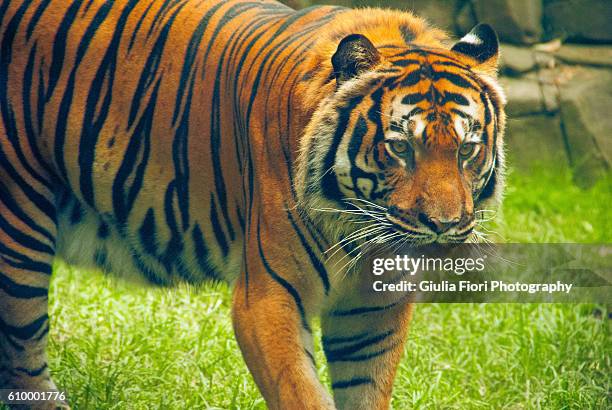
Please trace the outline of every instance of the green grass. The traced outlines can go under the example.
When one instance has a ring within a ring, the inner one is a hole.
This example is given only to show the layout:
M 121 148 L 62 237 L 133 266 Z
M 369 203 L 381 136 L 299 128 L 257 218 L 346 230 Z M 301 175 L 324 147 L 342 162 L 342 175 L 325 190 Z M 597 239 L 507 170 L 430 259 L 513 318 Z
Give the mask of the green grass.
M 502 239 L 506 242 L 541 243 L 612 243 L 612 220 L 610 211 L 612 204 L 612 175 L 602 179 L 590 190 L 583 190 L 572 184 L 570 173 L 561 171 L 554 174 L 547 172 L 545 168 L 536 168 L 532 174 L 526 175 L 511 172 L 501 213 L 500 221 L 494 229 L 500 236 L 492 235 L 497 240 Z
M 169 290 L 139 288 L 92 273 L 75 270 L 58 264 L 50 298 L 52 323 L 50 346 L 50 363 L 56 383 L 69 393 L 70 403 L 77 409 L 193 409 L 197 408 L 264 409 L 265 405 L 249 374 L 233 337 L 229 313 L 229 290 L 223 285 L 207 286 L 197 292 L 187 287 Z M 611 342 L 609 320 L 593 317 L 594 305 L 496 304 L 430 304 L 417 307 L 395 386 L 393 404 L 395 409 L 420 408 L 481 409 L 599 409 L 610 408 Z M 491 228 L 509 241 L 534 242 L 611 242 L 609 212 L 611 179 L 601 182 L 591 191 L 582 191 L 572 186 L 568 175 L 549 175 L 542 172 L 535 176 L 511 175 L 502 221 Z M 322 351 L 318 347 L 317 354 L 321 379 L 328 383 Z

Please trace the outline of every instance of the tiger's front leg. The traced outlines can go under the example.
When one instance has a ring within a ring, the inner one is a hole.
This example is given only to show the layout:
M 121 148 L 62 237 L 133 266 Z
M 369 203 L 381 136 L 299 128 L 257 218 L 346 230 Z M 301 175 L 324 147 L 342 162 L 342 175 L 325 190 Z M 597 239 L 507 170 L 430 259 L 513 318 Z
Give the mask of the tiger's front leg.
M 313 277 L 299 273 L 298 256 L 292 253 L 291 242 L 285 242 L 281 245 L 273 242 L 272 238 L 279 238 L 278 233 L 264 232 L 262 227 L 252 228 L 258 232 L 248 248 L 244 270 L 235 287 L 233 298 L 233 321 L 236 337 L 247 365 L 270 409 L 286 410 L 309 409 L 318 410 L 335 409 L 332 399 L 317 377 L 313 355 L 312 336 L 307 315 L 308 308 L 320 293 L 319 285 Z
M 381 410 L 389 408 L 396 371 L 403 352 L 403 348 L 406 340 L 413 307 L 405 298 L 398 295 L 369 295 L 365 298 L 363 294 L 357 295 L 347 292 L 322 318 L 323 347 L 325 352 L 332 381 L 335 402 L 338 409 L 355 410 Z
M 51 378 L 47 361 L 46 348 L 50 323 L 48 313 L 48 289 L 51 277 L 57 231 L 54 194 L 37 181 L 26 182 L 21 180 L 15 172 L 8 172 L 0 166 L 0 389 L 13 390 L 54 391 L 58 390 Z M 45 409 L 68 408 L 66 404 L 60 401 L 40 401 L 25 407 L 33 409 Z M 0 123 L 0 146 L 3 134 Z M 14 405 L 18 408 L 24 408 L 24 405 Z M 37 202 L 31 201 L 36 194 Z

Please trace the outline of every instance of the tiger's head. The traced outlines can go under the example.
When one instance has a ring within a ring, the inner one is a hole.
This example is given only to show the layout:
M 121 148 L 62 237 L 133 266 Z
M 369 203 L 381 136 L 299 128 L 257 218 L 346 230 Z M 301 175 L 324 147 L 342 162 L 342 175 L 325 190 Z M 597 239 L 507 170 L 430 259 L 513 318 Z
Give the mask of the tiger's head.
M 472 237 L 475 225 L 488 209 L 499 201 L 503 189 L 504 157 L 503 141 L 505 97 L 496 80 L 499 49 L 497 36 L 490 26 L 482 23 L 450 48 L 409 44 L 405 46 L 374 44 L 366 35 L 355 34 L 342 38 L 331 58 L 333 90 L 323 97 L 305 131 L 298 164 L 298 195 L 304 210 L 314 219 L 325 219 L 324 225 L 337 236 L 373 237 L 381 243 L 390 238 L 399 238 L 412 244 L 464 242 Z

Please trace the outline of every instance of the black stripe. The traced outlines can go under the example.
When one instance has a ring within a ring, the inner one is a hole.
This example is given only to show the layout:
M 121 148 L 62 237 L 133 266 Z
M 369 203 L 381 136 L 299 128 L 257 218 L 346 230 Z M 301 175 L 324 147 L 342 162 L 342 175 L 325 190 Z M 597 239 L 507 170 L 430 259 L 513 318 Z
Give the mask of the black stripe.
M 14 227 L 0 214 L 0 228 L 13 240 L 25 248 L 52 255 L 55 253 L 52 247 L 37 239 L 25 233 Z
M 458 105 L 465 106 L 469 106 L 469 102 L 467 98 L 460 94 L 446 91 L 447 92 L 443 92 L 442 97 L 438 100 L 439 105 L 443 105 L 449 102 L 452 102 Z
M 475 81 L 461 74 L 458 74 L 445 71 L 433 71 L 432 78 L 436 81 L 443 79 L 447 80 L 458 87 L 463 88 L 470 89 L 474 89 L 480 91 L 481 89 Z
M 229 251 L 229 247 L 226 239 L 218 219 L 217 206 L 214 200 L 213 194 L 211 192 L 210 211 L 210 218 L 214 234 L 218 244 L 220 246 L 223 256 L 226 257 Z
M 36 56 L 37 44 L 35 43 L 30 52 L 23 79 L 22 86 L 23 114 L 23 123 L 26 137 L 28 142 L 28 146 L 34 158 L 43 170 L 47 170 L 48 166 L 37 146 L 37 135 L 34 130 L 34 126 L 32 120 L 32 114 L 30 96 L 31 98 L 33 80 L 34 64 Z M 11 142 L 16 154 L 25 170 L 35 179 L 47 188 L 52 190 L 52 183 L 32 168 L 24 154 L 21 148 L 18 136 L 15 134 L 16 139 Z
M 66 168 L 64 157 L 65 148 L 64 147 L 67 129 L 67 122 L 70 117 L 69 113 L 73 98 L 76 80 L 76 73 L 88 49 L 95 34 L 106 18 L 107 17 L 113 3 L 107 2 L 101 6 L 92 20 L 80 41 L 77 50 L 75 62 L 74 62 L 60 103 L 55 135 L 54 148 L 54 155 L 57 167 L 65 182 L 68 182 L 68 174 Z M 44 106 L 39 105 L 39 111 L 38 120 L 41 125 Z M 48 100 L 52 91 L 50 86 L 46 98 Z M 61 49 L 57 52 L 63 57 L 64 50 Z
M 19 261 L 15 260 L 7 256 L 4 256 L 4 260 L 8 265 L 18 269 L 36 272 L 48 275 L 52 275 L 52 268 L 50 264 L 42 263 L 44 262 L 26 261 L 23 260 Z
M 144 182 L 144 177 L 150 154 L 152 127 L 159 88 L 161 83 L 161 76 L 156 82 L 150 98 L 145 110 L 135 127 L 112 185 L 112 193 L 114 213 L 120 223 L 126 222 Z
M 46 288 L 35 287 L 16 283 L 7 276 L 0 272 L 0 288 L 11 297 L 22 299 L 31 299 L 41 297 L 46 297 L 48 294 L 48 289 Z M 50 271 L 50 265 L 49 268 Z
M 184 2 L 186 0 L 165 0 L 162 4 L 155 16 L 154 15 L 153 21 L 150 26 L 147 35 L 147 39 L 150 37 L 156 27 L 163 19 L 168 12 L 177 4 L 182 1 Z
M 46 313 L 41 316 L 35 320 L 24 326 L 12 326 L 6 323 L 0 318 L 0 329 L 4 334 L 9 335 L 21 340 L 28 340 L 35 336 L 35 335 L 48 320 L 48 316 Z
M 332 337 L 322 337 L 322 343 L 325 345 L 338 344 L 350 342 L 354 342 L 364 338 L 370 335 L 370 333 L 366 332 L 362 333 L 360 333 L 352 336 Z
M 158 251 L 158 247 L 156 235 L 157 230 L 156 225 L 155 216 L 153 208 L 149 208 L 141 225 L 138 231 L 140 241 L 144 251 L 152 255 L 157 255 Z
M 79 145 L 78 163 L 80 170 L 79 186 L 85 202 L 91 206 L 95 204 L 94 197 L 93 170 L 95 162 L 95 151 L 98 138 L 109 112 L 112 99 L 112 94 L 116 70 L 117 57 L 120 41 L 130 13 L 137 4 L 138 0 L 130 0 L 122 11 L 115 26 L 113 35 L 95 75 L 88 93 Z
M 29 40 L 31 36 L 36 25 L 40 19 L 42 15 L 50 3 L 51 0 L 42 0 L 29 22 L 27 27 L 26 34 L 26 40 Z
M 30 162 L 26 157 L 22 150 L 18 130 L 17 123 L 13 109 L 8 96 L 9 67 L 12 61 L 13 43 L 18 31 L 18 27 L 27 9 L 31 3 L 24 1 L 9 22 L 4 33 L 0 47 L 0 109 L 6 134 L 6 138 L 14 150 L 20 165 L 31 177 L 47 187 L 51 184 L 30 166 Z M 25 184 L 20 182 L 24 179 L 18 175 L 12 165 L 4 165 L 9 161 L 5 159 L 6 154 L 2 151 L 1 153 L 0 164 L 5 166 L 8 172 L 13 178 L 23 189 L 31 200 L 31 181 Z M 33 67 L 36 47 L 34 46 L 30 52 L 24 75 L 23 81 L 27 83 L 32 76 Z M 30 130 L 28 127 L 29 121 L 26 117 L 26 130 Z M 32 141 L 32 136 L 28 134 L 28 141 Z M 36 152 L 36 147 L 32 145 L 32 151 Z M 35 154 L 36 158 L 40 157 Z
M 228 214 L 227 197 L 222 171 L 222 167 L 220 155 L 221 142 L 220 119 L 220 82 L 223 63 L 227 48 L 225 48 L 217 66 L 217 73 L 214 78 L 214 84 L 212 106 L 210 121 L 211 127 L 210 149 L 212 158 L 215 183 L 215 190 L 221 206 L 221 210 L 230 239 L 234 241 L 234 231 Z M 229 21 L 252 8 L 261 7 L 261 3 L 243 3 L 230 7 L 223 15 L 220 19 L 211 37 L 208 41 L 208 45 L 204 55 L 203 61 L 207 61 L 213 45 L 217 37 L 220 33 L 222 29 Z M 249 180 L 250 185 L 252 188 L 253 174 L 249 173 Z M 235 76 L 235 82 L 238 82 L 239 72 Z M 203 79 L 205 75 L 205 70 L 202 70 L 201 77 Z M 249 157 L 249 167 L 252 167 L 251 160 Z M 243 51 L 243 57 L 247 54 Z M 238 71 L 243 67 L 240 65 Z
M 152 269 L 149 269 L 135 249 L 130 249 L 130 253 L 132 257 L 134 264 L 144 277 L 150 282 L 158 286 L 165 286 L 169 284 L 167 278 L 163 278 L 158 276 Z
M 456 108 L 451 108 L 451 112 L 455 113 L 456 114 L 462 118 L 471 121 L 473 121 L 473 118 L 468 114 Z
M 216 279 L 221 279 L 209 261 L 210 252 L 207 246 L 202 233 L 200 226 L 196 223 L 192 230 L 192 239 L 194 244 L 196 260 L 200 269 L 203 274 L 212 276 Z
M 407 67 L 411 65 L 419 65 L 423 63 L 419 60 L 411 59 L 402 59 L 400 60 L 393 60 L 392 63 L 395 66 L 403 67 Z
M 316 361 L 314 355 L 309 351 L 305 348 L 304 347 L 304 351 L 306 355 L 307 355 L 311 362 L 314 368 L 315 367 L 316 369 Z
M 49 332 L 50 328 L 49 323 L 48 321 L 43 330 L 39 333 L 40 334 L 33 339 L 36 343 L 37 342 L 41 340 L 45 337 L 46 337 Z
M 0 3 L 0 26 L 3 26 L 2 22 L 10 4 L 12 4 L 8 1 L 2 1 L 4 2 Z
M 81 0 L 75 0 L 69 7 L 60 24 L 55 36 L 53 43 L 52 58 L 49 73 L 49 81 L 46 92 L 45 101 L 49 101 L 57 85 L 61 72 L 65 58 L 66 46 L 68 44 L 67 39 L 68 33 L 77 16 L 78 11 L 81 4 Z
M 71 225 L 75 225 L 81 222 L 85 214 L 85 212 L 80 202 L 78 201 L 74 201 L 72 210 L 70 214 L 69 220 Z
M 48 366 L 45 362 L 40 368 L 31 370 L 21 367 L 16 367 L 15 370 L 21 373 L 23 373 L 31 377 L 34 377 L 39 376 L 46 370 Z
M 327 360 L 330 363 L 337 361 L 342 361 L 346 359 L 351 355 L 361 350 L 374 345 L 382 342 L 388 337 L 394 333 L 394 330 L 389 330 L 389 331 L 376 335 L 360 341 L 354 344 L 343 347 L 338 349 L 332 350 L 327 349 L 324 344 L 324 349 L 326 354 Z
M 262 247 L 260 227 L 261 227 L 261 221 L 258 217 L 257 226 L 257 240 L 259 253 L 262 263 L 268 274 L 290 294 L 294 300 L 299 312 L 301 319 L 303 328 L 311 333 L 311 329 L 306 319 L 305 311 L 302 302 L 302 300 L 297 290 L 285 279 L 276 273 L 269 264 L 266 258 Z
M 338 310 L 330 312 L 330 316 L 338 317 L 341 316 L 350 316 L 370 313 L 383 311 L 391 308 L 397 305 L 400 301 L 395 302 L 384 306 L 362 307 L 346 310 Z
M 426 99 L 426 95 L 418 93 L 412 93 L 414 94 L 409 94 L 405 95 L 402 99 L 402 104 L 410 105 L 415 104 Z
M 480 98 L 484 108 L 484 124 L 482 136 L 484 146 L 488 145 L 489 137 L 488 128 L 492 120 L 489 105 L 489 100 L 487 95 L 484 91 L 480 93 Z
M 368 377 L 362 378 L 360 378 L 356 377 L 358 378 L 353 378 L 349 380 L 343 381 L 334 382 L 332 385 L 332 389 L 341 389 L 359 386 L 366 384 L 372 384 L 374 383 L 373 379 L 372 379 Z
M 363 96 L 358 96 L 351 99 L 346 106 L 339 108 L 338 113 L 338 123 L 330 146 L 325 157 L 322 165 L 320 168 L 320 174 L 325 173 L 321 179 L 321 186 L 323 195 L 328 199 L 338 201 L 342 198 L 342 194 L 339 188 L 336 174 L 333 170 L 334 165 L 338 148 L 342 140 L 343 136 L 347 130 L 352 112 L 363 100 Z
M 16 203 L 14 196 L 10 194 L 4 185 L 0 180 L 0 201 L 13 215 L 19 219 L 31 229 L 47 238 L 51 243 L 55 243 L 55 238 L 49 231 L 38 224 L 24 212 L 23 208 Z
M 168 20 L 164 25 L 153 46 L 149 54 L 141 72 L 139 78 L 132 100 L 128 118 L 128 129 L 131 128 L 136 118 L 142 100 L 145 93 L 153 83 L 154 79 L 158 72 L 159 66 L 163 55 L 169 32 L 175 19 L 186 3 L 184 3 L 176 9 Z
M 334 362 L 357 362 L 366 361 L 375 358 L 393 350 L 397 345 L 395 342 L 394 344 L 376 351 L 367 354 L 355 355 L 347 357 L 340 357 L 335 359 Z
M 177 198 L 179 202 L 179 208 L 181 216 L 182 228 L 184 232 L 188 229 L 190 221 L 189 206 L 189 181 L 190 173 L 188 151 L 189 125 L 190 123 L 191 103 L 194 90 L 195 75 L 193 76 L 190 82 L 185 109 L 175 133 L 172 145 L 172 154 L 175 173 L 175 178 L 177 189 Z
M 190 39 L 184 58 L 175 101 L 175 106 L 172 120 L 172 124 L 175 125 L 178 117 L 182 101 L 185 95 L 184 91 L 190 76 L 195 76 L 193 66 L 196 59 L 196 55 L 199 49 L 205 30 L 209 24 L 212 17 L 217 10 L 222 6 L 228 2 L 225 1 L 220 1 L 209 9 L 201 19 L 193 33 Z
M 176 216 L 177 211 L 176 208 L 179 204 L 176 197 L 177 193 L 176 188 L 176 181 L 174 180 L 168 184 L 164 199 L 164 212 L 166 219 L 166 223 L 170 232 L 170 238 L 167 243 L 165 251 L 161 255 L 157 255 L 157 258 L 164 267 L 169 275 L 173 272 L 173 266 L 180 275 L 189 280 L 189 275 L 185 275 L 185 270 L 179 258 L 184 249 L 183 234 L 179 231 Z
M 347 149 L 347 153 L 351 166 L 350 171 L 350 175 L 353 187 L 351 188 L 357 197 L 369 199 L 375 199 L 366 196 L 359 186 L 359 179 L 367 179 L 372 183 L 371 194 L 374 194 L 378 186 L 378 179 L 374 173 L 364 171 L 357 163 L 357 158 L 360 153 L 364 137 L 368 131 L 368 124 L 365 118 L 360 114 L 353 129 L 353 133 L 349 142 Z M 374 120 L 376 125 L 376 132 L 374 138 L 376 145 L 376 140 L 384 137 L 381 131 L 383 125 L 378 121 L 379 114 L 375 113 L 376 107 L 381 108 L 378 104 L 380 100 L 377 97 L 378 92 L 382 93 L 382 89 L 378 89 L 372 96 L 374 100 L 374 104 L 368 113 L 370 120 Z
M 403 57 L 413 54 L 426 57 L 429 56 L 435 56 L 443 58 L 446 61 L 433 61 L 432 64 L 449 65 L 454 65 L 460 68 L 467 69 L 468 71 L 469 67 L 459 60 L 441 52 L 436 51 L 433 49 L 429 49 L 425 47 L 418 48 L 411 48 L 403 52 L 394 55 L 392 58 L 396 58 Z
M 0 242 L 0 252 L 9 257 L 13 259 L 18 260 L 24 262 L 36 264 L 41 264 L 44 262 L 35 261 L 25 255 L 15 251 L 7 247 Z
M 317 272 L 323 284 L 326 296 L 329 293 L 330 285 L 328 274 L 324 265 L 320 260 L 314 253 L 312 249 L 308 243 L 306 239 L 297 225 L 286 203 L 285 206 L 288 218 L 293 228 L 297 234 L 303 247 L 306 251 L 308 255 L 312 265 Z
M 225 75 L 228 80 L 234 78 L 235 74 L 233 71 L 235 66 L 229 62 L 234 62 L 236 49 L 240 46 L 261 27 L 273 20 L 278 18 L 275 12 L 272 16 L 266 18 L 262 17 L 252 24 L 246 26 L 241 30 L 233 33 L 228 41 L 228 44 L 232 43 L 228 58 L 228 63 L 226 67 Z M 236 152 L 237 163 L 240 175 L 243 176 L 244 172 L 243 166 L 245 153 L 245 147 L 248 143 L 248 139 L 244 140 L 241 136 L 245 134 L 238 130 L 242 130 L 242 119 L 239 113 L 239 101 L 233 100 L 234 115 L 234 122 L 232 120 L 234 140 Z M 243 194 L 245 194 L 243 186 Z
M 3 175 L 10 177 L 26 196 L 36 207 L 40 212 L 48 217 L 51 221 L 55 221 L 55 207 L 44 195 L 30 185 L 30 183 L 23 178 L 12 165 L 12 164 L 0 146 L 0 165 L 6 173 Z
M 414 70 L 406 75 L 402 81 L 398 84 L 402 87 L 411 87 L 419 83 L 423 77 L 421 68 Z M 389 89 L 391 90 L 395 87 L 389 86 Z M 391 80 L 386 80 L 389 81 Z
M 219 59 L 216 72 L 214 79 L 214 86 L 212 96 L 212 107 L 210 117 L 210 149 L 212 160 L 212 167 L 214 175 L 215 190 L 216 194 L 227 231 L 231 241 L 235 240 L 235 233 L 228 212 L 227 194 L 225 181 L 223 175 L 223 169 L 221 157 L 222 140 L 221 139 L 221 74 L 224 67 L 225 60 L 225 56 L 228 50 L 226 47 Z M 208 46 L 204 55 L 203 61 L 208 61 L 208 57 L 216 40 L 222 29 L 229 21 L 252 9 L 262 5 L 259 3 L 244 3 L 230 7 L 221 17 L 211 37 L 208 41 Z M 242 65 L 240 65 L 235 76 L 235 83 L 237 83 Z M 243 58 L 247 58 L 248 48 L 242 54 Z M 202 79 L 205 73 L 202 69 Z M 248 119 L 248 113 L 246 117 Z
M 155 3 L 156 2 L 150 2 L 150 3 L 142 14 L 137 23 L 134 29 L 130 38 L 130 40 L 128 48 L 128 53 L 131 51 L 135 41 L 136 37 L 137 34 L 151 8 Z
M 98 238 L 103 240 L 108 238 L 110 235 L 110 228 L 108 224 L 106 222 L 102 221 L 99 226 L 98 229 L 97 234 Z

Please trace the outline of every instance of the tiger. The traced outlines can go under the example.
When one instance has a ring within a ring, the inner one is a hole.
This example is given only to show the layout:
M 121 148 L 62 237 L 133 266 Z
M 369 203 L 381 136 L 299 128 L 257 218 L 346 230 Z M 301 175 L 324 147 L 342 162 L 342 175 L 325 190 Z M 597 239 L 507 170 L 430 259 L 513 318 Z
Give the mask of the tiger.
M 57 390 L 47 363 L 46 348 L 49 330 L 48 293 L 54 260 L 160 286 L 222 281 L 232 285 L 232 321 L 236 340 L 252 377 L 270 409 L 386 409 L 391 405 L 392 387 L 407 335 L 414 305 L 404 295 L 372 293 L 366 251 L 381 244 L 454 244 L 472 240 L 478 212 L 499 205 L 504 187 L 504 93 L 497 79 L 499 44 L 494 29 L 481 23 L 457 41 L 410 12 L 387 9 L 316 6 L 297 11 L 272 0 L 68 0 L 3 0 L 0 11 L 0 389 Z M 318 379 L 314 357 L 313 322 L 319 327 L 331 382 L 331 392 Z M 33 403 L 32 408 L 68 408 L 67 400 Z

